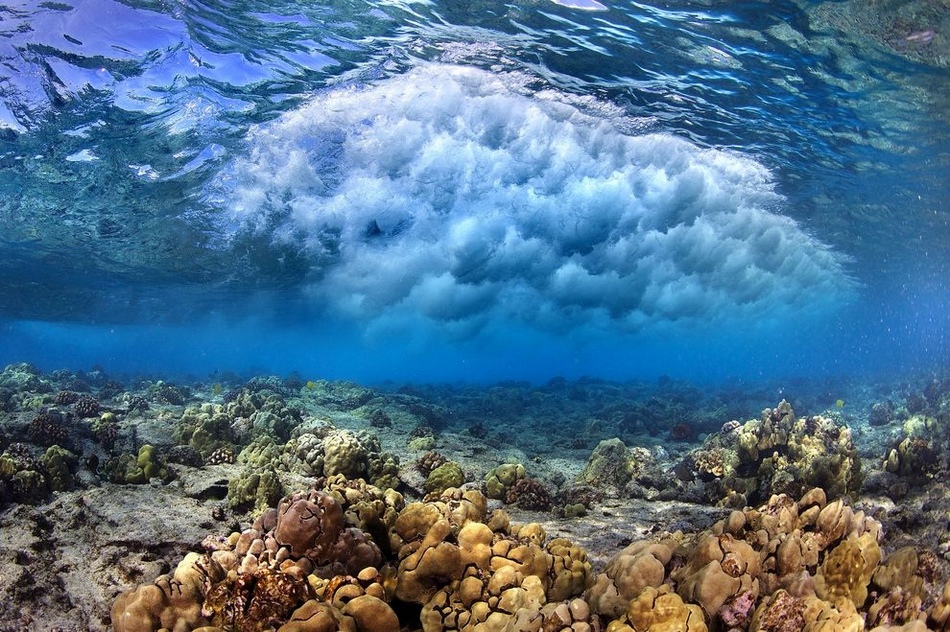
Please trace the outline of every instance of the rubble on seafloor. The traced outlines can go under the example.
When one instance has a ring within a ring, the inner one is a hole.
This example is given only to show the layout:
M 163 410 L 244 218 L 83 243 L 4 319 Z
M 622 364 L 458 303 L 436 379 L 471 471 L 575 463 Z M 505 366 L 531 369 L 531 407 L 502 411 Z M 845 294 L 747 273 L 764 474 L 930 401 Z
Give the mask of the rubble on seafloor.
M 950 492 L 946 489 L 950 381 L 931 380 L 867 398 L 859 416 L 837 400 L 800 415 L 784 400 L 743 423 L 723 415 L 722 397 L 663 381 L 654 386 L 585 382 L 437 390 L 418 387 L 377 391 L 354 384 L 259 377 L 239 384 L 178 384 L 146 380 L 127 385 L 98 372 L 43 374 L 28 365 L 10 365 L 0 376 L 0 630 L 349 630 L 359 632 L 383 630 L 763 630 L 950 630 Z M 545 425 L 548 452 L 529 428 Z

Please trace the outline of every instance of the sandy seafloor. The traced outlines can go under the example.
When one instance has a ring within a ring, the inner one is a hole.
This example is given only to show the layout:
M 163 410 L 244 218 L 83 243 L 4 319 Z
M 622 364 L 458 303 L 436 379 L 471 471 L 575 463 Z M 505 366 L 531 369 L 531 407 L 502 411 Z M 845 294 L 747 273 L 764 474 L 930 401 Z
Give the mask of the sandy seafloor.
M 622 383 L 593 380 L 553 380 L 546 384 L 506 383 L 489 386 L 414 386 L 387 384 L 370 388 L 347 382 L 310 381 L 298 376 L 165 381 L 158 378 L 119 379 L 102 369 L 45 373 L 24 364 L 5 367 L 0 381 L 0 630 L 108 630 L 115 596 L 171 572 L 188 551 L 202 551 L 203 539 L 245 530 L 273 497 L 239 485 L 253 473 L 274 472 L 285 495 L 312 486 L 320 474 L 330 474 L 329 445 L 349 445 L 357 456 L 348 464 L 331 466 L 338 471 L 396 484 L 408 504 L 426 495 L 426 458 L 458 464 L 466 488 L 487 491 L 486 476 L 500 464 L 520 464 L 530 484 L 488 501 L 488 509 L 503 508 L 515 523 L 540 522 L 550 540 L 561 536 L 584 548 L 591 564 L 589 584 L 627 544 L 676 532 L 686 547 L 735 509 L 767 503 L 770 492 L 786 492 L 795 499 L 815 485 L 880 523 L 881 566 L 901 547 L 914 546 L 919 562 L 912 588 L 903 586 L 903 606 L 868 614 L 874 602 L 896 589 L 866 580 L 867 598 L 855 608 L 867 628 L 919 630 L 950 629 L 938 616 L 948 597 L 940 595 L 950 575 L 950 495 L 947 488 L 947 460 L 950 449 L 950 378 L 931 374 L 888 384 L 844 380 L 710 388 L 669 380 Z M 719 614 L 707 614 L 708 629 L 754 629 L 748 618 L 729 626 Z M 739 448 L 741 432 L 769 444 L 754 458 Z M 412 609 L 399 614 L 403 630 L 422 629 Z M 307 457 L 291 456 L 305 435 L 316 443 Z M 763 579 L 749 614 L 769 597 Z M 785 399 L 795 412 L 782 417 L 773 414 Z M 816 577 L 825 567 L 813 564 L 803 570 Z M 261 436 L 271 436 L 270 452 L 262 451 Z M 607 629 L 608 616 L 586 629 Z M 50 445 L 64 446 L 71 454 L 51 451 Z

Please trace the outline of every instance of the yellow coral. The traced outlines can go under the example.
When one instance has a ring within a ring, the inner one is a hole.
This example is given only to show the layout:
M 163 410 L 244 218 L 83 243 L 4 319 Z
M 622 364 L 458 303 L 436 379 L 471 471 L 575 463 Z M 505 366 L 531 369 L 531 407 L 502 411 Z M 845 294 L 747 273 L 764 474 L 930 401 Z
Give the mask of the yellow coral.
M 664 585 L 658 588 L 648 587 L 635 599 L 630 602 L 625 615 L 626 619 L 625 623 L 635 632 L 708 632 L 702 611 L 698 606 L 684 603 L 680 596 L 670 591 L 669 586 Z M 608 626 L 608 630 L 616 629 Z
M 935 630 L 942 632 L 946 632 L 950 631 L 950 580 L 943 587 L 941 595 L 931 610 L 929 619 Z
M 826 555 L 815 581 L 816 593 L 820 598 L 839 605 L 841 599 L 847 599 L 856 607 L 861 608 L 867 599 L 869 583 L 874 572 L 881 560 L 881 551 L 874 535 L 870 533 L 865 533 L 859 537 L 851 536 L 841 542 Z

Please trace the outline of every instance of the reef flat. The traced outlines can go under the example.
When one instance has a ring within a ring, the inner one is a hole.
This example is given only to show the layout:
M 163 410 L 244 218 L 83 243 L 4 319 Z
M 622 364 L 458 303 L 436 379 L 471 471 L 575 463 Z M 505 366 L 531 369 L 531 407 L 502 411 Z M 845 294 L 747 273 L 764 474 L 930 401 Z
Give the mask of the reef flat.
M 426 630 L 950 630 L 950 492 L 946 486 L 950 445 L 950 378 L 930 375 L 889 385 L 851 381 L 702 387 L 664 378 L 651 383 L 556 379 L 544 384 L 367 386 L 294 377 L 196 379 L 120 378 L 101 370 L 45 372 L 17 363 L 0 374 L 0 630 Z

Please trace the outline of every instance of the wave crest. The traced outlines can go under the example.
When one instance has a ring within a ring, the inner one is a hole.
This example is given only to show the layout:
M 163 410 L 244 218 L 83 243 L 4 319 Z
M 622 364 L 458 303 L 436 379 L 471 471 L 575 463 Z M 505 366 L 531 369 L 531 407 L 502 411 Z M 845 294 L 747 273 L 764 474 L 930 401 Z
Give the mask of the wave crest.
M 336 312 L 367 320 L 424 318 L 468 331 L 496 319 L 558 329 L 582 325 L 637 330 L 652 323 L 753 317 L 780 308 L 801 309 L 841 302 L 852 289 L 840 256 L 778 211 L 784 202 L 767 168 L 748 157 L 698 146 L 665 133 L 626 134 L 611 116 L 594 116 L 548 90 L 541 95 L 528 93 L 523 78 L 457 66 L 429 64 L 369 85 L 327 90 L 300 108 L 250 132 L 247 155 L 232 162 L 222 178 L 232 184 L 220 228 L 233 241 L 250 237 L 267 243 L 276 251 L 291 249 L 306 260 L 310 295 Z

